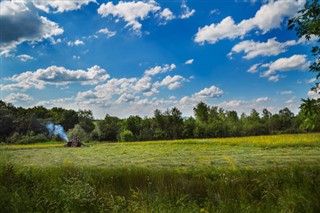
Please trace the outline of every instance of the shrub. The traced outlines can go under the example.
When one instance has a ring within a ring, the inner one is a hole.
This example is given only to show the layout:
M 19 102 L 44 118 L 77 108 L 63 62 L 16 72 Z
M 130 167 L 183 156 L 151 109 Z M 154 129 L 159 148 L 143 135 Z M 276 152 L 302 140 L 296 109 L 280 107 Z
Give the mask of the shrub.
M 23 136 L 15 142 L 17 143 L 15 144 L 30 144 L 34 143 L 45 142 L 49 141 L 48 137 L 44 134 L 39 134 L 35 135 L 29 135 Z
M 134 137 L 133 133 L 129 130 L 125 130 L 121 132 L 120 135 L 120 141 L 126 142 L 133 141 L 134 141 Z
M 82 127 L 78 124 L 73 127 L 75 128 L 69 130 L 67 134 L 69 138 L 69 139 L 76 138 L 80 139 L 81 141 L 85 141 L 85 142 L 89 141 L 89 137 L 88 135 Z

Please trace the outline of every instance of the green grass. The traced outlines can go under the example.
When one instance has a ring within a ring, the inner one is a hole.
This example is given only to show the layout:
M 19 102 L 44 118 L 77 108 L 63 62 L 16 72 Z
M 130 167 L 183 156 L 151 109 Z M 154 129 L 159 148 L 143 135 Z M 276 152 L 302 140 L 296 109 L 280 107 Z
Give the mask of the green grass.
M 62 143 L 55 143 L 23 145 L 0 146 L 0 209 L 5 212 L 153 212 L 314 212 L 320 208 L 320 133 L 314 134 L 284 135 L 219 139 L 187 140 L 120 143 L 88 143 L 86 147 L 76 148 L 65 148 Z
M 274 167 L 285 167 L 298 165 L 303 166 L 316 165 L 320 163 L 320 134 L 303 134 L 299 135 L 285 135 L 219 139 L 189 140 L 166 141 L 144 142 L 90 144 L 86 147 L 67 149 L 61 144 L 54 143 L 44 144 L 1 146 L 0 149 L 4 151 L 10 155 L 10 162 L 23 165 L 44 167 L 71 164 L 81 167 L 115 168 L 126 166 L 130 167 L 138 165 L 141 167 L 156 168 L 170 168 L 187 171 L 200 169 L 215 168 L 251 168 L 256 169 Z

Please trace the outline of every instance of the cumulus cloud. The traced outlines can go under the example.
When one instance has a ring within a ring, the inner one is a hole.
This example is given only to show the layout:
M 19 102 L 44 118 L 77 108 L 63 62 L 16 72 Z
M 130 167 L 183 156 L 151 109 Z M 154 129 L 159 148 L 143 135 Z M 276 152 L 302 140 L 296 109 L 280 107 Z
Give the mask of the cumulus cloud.
M 113 2 L 109 2 L 106 4 L 101 4 L 98 10 L 98 12 L 102 17 L 106 17 L 111 14 L 114 18 L 122 19 L 127 23 L 125 27 L 128 27 L 138 33 L 140 32 L 142 25 L 140 22 L 141 21 L 147 18 L 148 18 L 149 13 L 155 13 L 161 9 L 161 7 L 157 5 L 158 4 L 154 1 L 147 1 L 149 2 L 140 1 L 126 2 L 120 1 L 118 4 L 114 5 Z
M 67 0 L 64 1 L 60 0 L 52 0 L 48 1 L 38 0 L 34 0 L 32 1 L 35 7 L 48 13 L 52 11 L 52 12 L 56 12 L 60 13 L 68 11 L 76 10 L 80 9 L 83 5 L 87 5 L 91 2 L 97 3 L 96 0 L 71 0 L 73 1 Z
M 97 33 L 103 34 L 107 36 L 109 38 L 110 38 L 116 35 L 116 32 L 115 31 L 111 31 L 107 28 L 102 28 L 104 29 L 100 29 Z
M 261 74 L 261 77 L 268 77 L 275 74 L 275 73 L 279 71 L 279 72 L 294 71 L 292 70 L 304 71 L 308 69 L 310 63 L 307 61 L 306 56 L 307 55 L 294 55 L 288 58 L 280 58 L 275 61 L 268 64 L 265 64 L 261 66 L 264 67 L 268 68 L 268 70 Z
M 294 40 L 287 41 L 283 43 L 277 41 L 276 38 L 272 38 L 267 40 L 267 42 L 255 42 L 252 40 L 243 41 L 233 47 L 231 51 L 228 55 L 230 57 L 233 55 L 231 54 L 243 52 L 246 54 L 243 58 L 247 59 L 251 59 L 256 57 L 259 56 L 275 56 L 279 55 L 279 54 L 287 51 L 286 47 L 292 46 L 297 44 L 298 43 Z
M 5 102 L 11 103 L 22 102 L 29 102 L 33 101 L 33 99 L 30 95 L 22 93 L 13 93 L 9 94 L 5 99 L 4 98 Z
M 166 8 L 159 14 L 160 18 L 164 19 L 165 23 L 171 20 L 175 19 L 175 17 L 171 10 L 168 8 Z
M 206 98 L 204 99 L 211 98 L 215 98 L 220 97 L 223 93 L 223 91 L 219 88 L 215 86 L 211 86 L 210 88 L 205 88 L 202 90 L 194 94 L 193 97 L 201 99 Z
M 39 69 L 33 72 L 29 71 L 14 76 L 5 80 L 15 82 L 17 83 L 11 84 L 3 85 L 2 90 L 24 90 L 32 88 L 40 89 L 44 89 L 46 85 L 50 84 L 53 85 L 61 85 L 78 82 L 82 83 L 84 85 L 90 84 L 92 85 L 106 80 L 110 77 L 105 70 L 96 65 L 86 70 L 88 71 L 80 70 L 69 70 L 63 67 L 51 66 L 45 69 Z
M 246 34 L 255 29 L 262 31 L 262 33 L 266 33 L 272 29 L 279 28 L 285 17 L 290 17 L 296 14 L 299 9 L 304 5 L 304 1 L 288 0 L 290 1 L 270 1 L 264 5 L 258 10 L 253 18 L 246 19 L 237 24 L 231 16 L 224 18 L 220 23 L 208 25 L 198 29 L 198 31 L 195 37 L 194 41 L 202 44 L 206 42 L 213 44 L 220 40 L 225 39 L 234 39 L 240 37 L 244 37 Z
M 190 65 L 193 64 L 194 60 L 195 59 L 190 59 L 185 62 L 186 65 Z
M 201 101 L 205 101 L 212 98 L 219 98 L 223 94 L 223 90 L 213 85 L 211 87 L 207 88 L 205 88 L 197 92 L 190 96 L 185 96 L 178 101 L 177 104 L 182 107 L 186 107 L 187 106 L 189 107 L 195 105 Z
M 81 40 L 78 39 L 72 42 L 73 41 L 70 41 L 66 44 L 69 46 L 75 46 L 84 45 L 85 43 Z
M 267 97 L 259 97 L 261 98 L 257 98 L 256 101 L 258 103 L 266 102 L 270 99 Z
M 0 51 L 0 55 L 9 56 L 11 51 L 15 50 L 18 45 L 27 42 L 39 42 L 45 39 L 53 39 L 54 36 L 58 36 L 64 32 L 62 28 L 60 28 L 58 24 L 49 20 L 45 17 L 39 15 L 34 7 L 29 3 L 23 1 L 19 2 L 13 1 L 1 1 L 0 4 L 1 12 L 0 16 L 1 28 L 0 44 L 1 43 Z
M 17 56 L 21 61 L 25 62 L 29 60 L 33 60 L 34 58 L 31 56 L 26 54 L 22 54 Z
M 185 1 L 184 0 L 181 6 L 182 12 L 182 14 L 178 17 L 181 19 L 185 19 L 189 18 L 194 15 L 196 11 L 193 9 L 189 10 L 191 9 L 187 6 Z
M 157 82 L 153 84 L 154 88 L 157 88 L 161 86 L 167 86 L 169 90 L 173 90 L 177 89 L 181 87 L 183 82 L 188 80 L 185 79 L 185 78 L 179 75 L 174 75 L 176 76 L 166 76 L 161 82 Z
M 162 67 L 160 66 L 156 66 L 145 71 L 145 75 L 147 76 L 151 76 L 159 74 L 168 72 L 173 70 L 177 67 L 176 66 L 175 64 L 171 64 L 171 65 L 166 64 Z

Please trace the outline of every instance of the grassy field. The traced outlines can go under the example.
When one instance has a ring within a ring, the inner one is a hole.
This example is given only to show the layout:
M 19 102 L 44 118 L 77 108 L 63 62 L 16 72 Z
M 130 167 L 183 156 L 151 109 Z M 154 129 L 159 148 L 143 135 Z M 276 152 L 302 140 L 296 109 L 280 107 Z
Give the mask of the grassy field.
M 265 136 L 217 139 L 163 141 L 120 143 L 88 143 L 86 147 L 76 148 L 65 148 L 62 143 L 0 146 L 0 162 L 1 166 L 0 177 L 0 209 L 9 212 L 149 212 L 284 212 L 314 212 L 320 208 L 320 133 L 312 134 Z

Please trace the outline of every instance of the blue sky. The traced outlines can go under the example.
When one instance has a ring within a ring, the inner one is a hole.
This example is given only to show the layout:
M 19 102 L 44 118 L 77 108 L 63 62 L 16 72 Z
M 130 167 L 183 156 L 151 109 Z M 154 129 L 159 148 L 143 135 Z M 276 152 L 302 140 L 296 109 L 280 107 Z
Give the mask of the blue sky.
M 254 1 L 217 1 L 211 0 L 193 1 L 114 1 L 100 0 L 62 1 L 13 1 L 0 1 L 1 41 L 1 99 L 19 106 L 28 107 L 40 105 L 50 108 L 55 106 L 73 109 L 91 109 L 96 118 L 102 118 L 107 114 L 125 117 L 131 115 L 150 116 L 156 108 L 163 110 L 176 106 L 182 111 L 184 116 L 192 115 L 194 106 L 201 101 L 230 110 L 248 113 L 254 108 L 261 111 L 264 107 L 275 113 L 286 106 L 297 113 L 301 98 L 317 97 L 309 90 L 313 84 L 315 75 L 308 71 L 308 67 L 313 58 L 310 53 L 312 42 L 297 38 L 294 32 L 287 30 L 286 24 L 288 19 L 296 14 L 304 5 L 304 0 Z

